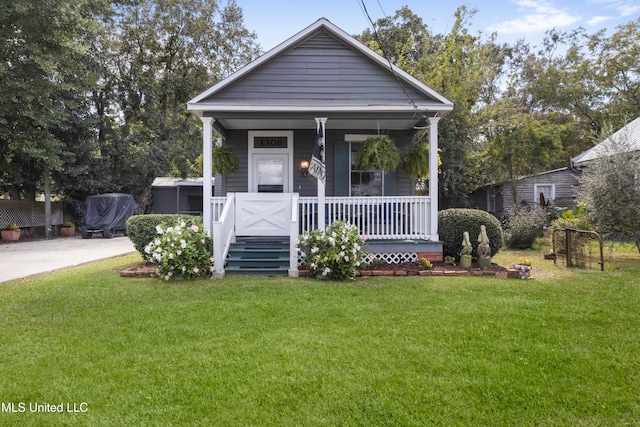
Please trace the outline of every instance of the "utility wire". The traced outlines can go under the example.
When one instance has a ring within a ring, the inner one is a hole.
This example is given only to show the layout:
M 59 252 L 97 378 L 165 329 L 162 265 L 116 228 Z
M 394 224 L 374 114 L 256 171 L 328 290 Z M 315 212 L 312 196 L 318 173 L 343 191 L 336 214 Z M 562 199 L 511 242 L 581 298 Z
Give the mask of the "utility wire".
M 361 8 L 366 17 L 370 23 L 372 28 L 373 35 L 382 53 L 383 58 L 388 62 L 389 68 L 398 82 L 401 88 L 409 103 L 413 106 L 414 110 L 414 119 L 418 110 L 417 106 L 415 102 L 408 93 L 405 87 L 400 78 L 395 71 L 392 63 L 387 54 L 377 31 L 376 26 L 369 13 L 366 6 L 364 0 L 360 0 Z M 383 9 L 381 5 L 379 0 L 378 0 L 378 4 L 385 18 L 388 18 Z

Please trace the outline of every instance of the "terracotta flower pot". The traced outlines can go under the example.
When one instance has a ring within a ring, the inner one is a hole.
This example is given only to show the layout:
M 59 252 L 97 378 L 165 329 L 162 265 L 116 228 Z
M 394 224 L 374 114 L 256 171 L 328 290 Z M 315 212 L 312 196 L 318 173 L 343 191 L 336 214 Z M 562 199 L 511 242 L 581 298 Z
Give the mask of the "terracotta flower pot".
M 1 234 L 2 240 L 11 241 L 15 241 L 19 240 L 21 234 L 21 230 L 9 230 L 3 229 L 2 231 L 1 229 Z
M 60 230 L 61 235 L 66 237 L 71 236 L 73 236 L 75 233 L 75 227 L 61 227 Z

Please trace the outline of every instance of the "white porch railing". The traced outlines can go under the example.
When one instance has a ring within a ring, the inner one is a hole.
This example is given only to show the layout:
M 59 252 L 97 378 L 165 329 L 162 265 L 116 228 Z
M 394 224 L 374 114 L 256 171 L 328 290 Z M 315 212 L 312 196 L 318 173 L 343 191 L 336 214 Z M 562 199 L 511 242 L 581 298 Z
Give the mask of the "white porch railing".
M 369 239 L 432 239 L 431 220 L 431 201 L 429 197 L 409 196 L 399 196 L 395 197 L 326 197 L 324 207 L 327 224 L 340 220 L 343 220 L 358 227 L 360 234 Z M 211 198 L 212 216 L 212 229 L 215 277 L 224 277 L 224 266 L 231 244 L 236 240 L 236 216 L 238 200 L 235 193 L 230 193 L 226 198 L 217 197 Z M 287 226 L 291 245 L 289 275 L 297 276 L 297 252 L 294 247 L 298 233 L 318 229 L 318 201 L 316 197 L 300 197 L 293 193 L 290 202 L 292 206 L 289 225 Z M 279 229 L 278 235 L 287 234 L 283 229 Z
M 212 211 L 212 221 L 216 221 L 219 220 L 226 202 L 227 201 L 227 197 L 212 197 L 211 199 Z
M 410 196 L 385 196 L 381 197 L 325 197 L 325 217 L 328 224 L 339 220 L 343 220 L 358 227 L 360 233 L 368 239 L 429 239 L 432 234 L 430 228 L 431 220 L 430 203 L 430 197 Z M 300 197 L 300 232 L 310 231 L 318 228 L 317 220 L 318 202 L 316 197 Z
M 212 227 L 213 248 L 215 277 L 220 278 L 224 276 L 224 265 L 231 245 L 235 240 L 235 198 L 232 193 L 225 200 L 224 206 L 217 217 L 213 220 Z M 217 207 L 217 198 L 212 198 L 212 211 L 215 215 Z

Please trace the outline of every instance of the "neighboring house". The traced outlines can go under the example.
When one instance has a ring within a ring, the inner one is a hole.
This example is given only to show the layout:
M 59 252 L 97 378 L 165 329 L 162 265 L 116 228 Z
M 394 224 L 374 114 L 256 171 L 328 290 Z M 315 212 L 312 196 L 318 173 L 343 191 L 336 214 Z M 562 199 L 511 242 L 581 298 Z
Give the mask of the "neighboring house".
M 156 177 L 152 184 L 152 192 L 153 200 L 152 211 L 156 214 L 179 214 L 202 215 L 203 211 L 203 178 L 192 178 Z
M 438 121 L 453 109 L 453 104 L 445 98 L 389 62 L 325 19 L 321 19 L 190 101 L 187 108 L 203 121 L 204 177 L 211 176 L 211 153 L 215 130 L 218 144 L 232 148 L 240 163 L 239 171 L 229 176 L 217 176 L 214 198 L 205 177 L 203 215 L 206 228 L 213 233 L 216 276 L 221 276 L 232 269 L 226 263 L 229 250 L 233 243 L 250 237 L 275 238 L 288 242 L 289 263 L 287 267 L 289 276 L 298 275 L 298 259 L 295 243 L 298 234 L 342 219 L 355 224 L 367 238 L 371 252 L 388 252 L 386 259 L 416 259 L 418 251 L 436 259 L 442 259 L 442 244 L 439 240 L 437 221 L 437 137 Z M 356 171 L 352 166 L 353 154 L 368 136 L 384 133 L 394 138 L 401 151 L 406 154 L 416 128 L 430 128 L 430 196 L 415 196 L 415 182 L 400 171 Z M 324 131 L 326 179 L 324 184 L 309 175 L 307 170 L 320 128 Z M 383 242 L 396 244 L 385 250 Z
M 640 151 L 640 116 L 616 132 L 590 149 L 573 158 L 571 163 L 576 167 L 588 166 L 589 162 L 603 155 L 606 155 L 611 149 L 611 145 L 614 143 L 627 145 L 629 151 Z
M 471 195 L 471 202 L 473 207 L 487 211 L 500 218 L 504 216 L 513 205 L 540 205 L 541 195 L 543 196 L 545 203 L 551 202 L 554 206 L 570 208 L 574 208 L 576 204 L 574 191 L 578 184 L 577 177 L 580 171 L 570 168 L 562 168 L 533 175 L 510 181 L 486 185 L 474 191 Z
M 610 151 L 612 141 L 625 144 L 630 151 L 640 151 L 640 116 L 613 134 L 590 149 L 571 159 L 572 168 L 564 168 L 545 172 L 511 181 L 485 185 L 471 193 L 471 202 L 474 207 L 487 211 L 498 217 L 504 216 L 510 207 L 516 204 L 539 204 L 541 193 L 546 201 L 552 201 L 554 205 L 559 207 L 574 208 L 577 203 L 575 191 L 582 168 L 587 167 L 590 162 Z

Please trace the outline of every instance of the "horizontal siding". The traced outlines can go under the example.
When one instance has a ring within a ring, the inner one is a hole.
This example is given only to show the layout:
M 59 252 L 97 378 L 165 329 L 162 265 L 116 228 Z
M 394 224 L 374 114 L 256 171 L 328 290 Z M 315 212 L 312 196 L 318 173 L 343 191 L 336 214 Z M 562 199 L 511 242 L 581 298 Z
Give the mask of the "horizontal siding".
M 407 98 L 402 87 L 389 69 L 381 67 L 356 50 L 346 46 L 325 32 L 319 32 L 312 37 L 289 49 L 219 93 L 215 95 L 215 102 L 260 99 L 307 100 L 360 100 L 394 102 L 406 104 Z M 415 100 L 426 100 L 425 96 L 406 84 L 404 90 Z
M 153 213 L 158 214 L 175 214 L 177 211 L 177 201 L 176 199 L 177 191 L 175 187 L 166 188 L 162 187 L 157 187 L 152 189 L 153 201 L 153 205 L 152 209 Z
M 294 147 L 293 174 L 294 178 L 293 183 L 293 192 L 297 192 L 304 197 L 308 197 L 317 196 L 317 180 L 310 175 L 303 177 L 300 167 L 300 162 L 303 158 L 310 161 L 315 142 L 316 132 L 313 128 L 308 130 L 302 130 L 294 131 Z M 327 147 L 331 147 L 331 132 L 327 132 L 326 136 L 327 142 Z M 326 165 L 328 169 L 327 173 L 329 175 L 330 165 Z
M 573 170 L 568 169 L 529 177 L 516 181 L 516 185 L 517 203 L 526 203 L 530 204 L 538 201 L 537 197 L 534 193 L 535 184 L 554 184 L 555 188 L 555 195 L 554 202 L 556 206 L 572 208 L 576 206 L 575 193 L 578 182 Z M 514 205 L 514 198 L 511 184 L 507 183 L 504 186 L 504 210 Z
M 299 166 L 302 159 L 310 160 L 315 142 L 316 133 L 314 129 L 294 130 L 293 175 L 293 182 L 292 191 L 298 193 L 304 197 L 317 196 L 317 180 L 311 176 L 303 177 Z M 233 148 L 234 154 L 238 157 L 240 166 L 237 172 L 229 176 L 222 177 L 216 182 L 220 182 L 220 196 L 230 192 L 248 192 L 248 131 L 230 131 L 224 144 Z M 334 195 L 334 148 L 336 144 L 345 144 L 345 133 L 376 134 L 377 130 L 361 131 L 351 131 L 326 129 L 326 169 L 327 177 L 325 189 L 325 195 L 329 197 Z M 385 180 L 385 185 L 393 183 L 393 188 L 385 187 L 385 195 L 415 195 L 415 182 L 403 173 L 400 165 L 397 171 L 392 172 L 393 176 Z M 395 139 L 402 153 L 408 152 L 412 133 L 408 132 L 394 132 L 389 135 Z
M 229 131 L 224 145 L 233 147 L 233 151 L 239 161 L 239 168 L 237 172 L 225 177 L 225 192 L 248 192 L 248 131 L 244 131 Z

